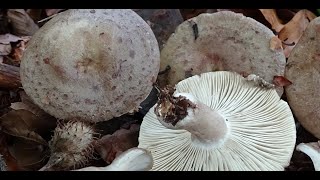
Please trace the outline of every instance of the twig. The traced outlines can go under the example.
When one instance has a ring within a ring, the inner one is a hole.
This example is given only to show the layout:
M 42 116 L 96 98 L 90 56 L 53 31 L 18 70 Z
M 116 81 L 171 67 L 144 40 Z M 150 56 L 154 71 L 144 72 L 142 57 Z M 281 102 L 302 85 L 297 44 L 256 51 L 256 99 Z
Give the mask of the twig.
M 37 23 L 41 23 L 45 21 L 49 20 L 59 14 L 61 13 L 57 13 L 57 14 L 52 15 L 41 20 L 37 21 Z

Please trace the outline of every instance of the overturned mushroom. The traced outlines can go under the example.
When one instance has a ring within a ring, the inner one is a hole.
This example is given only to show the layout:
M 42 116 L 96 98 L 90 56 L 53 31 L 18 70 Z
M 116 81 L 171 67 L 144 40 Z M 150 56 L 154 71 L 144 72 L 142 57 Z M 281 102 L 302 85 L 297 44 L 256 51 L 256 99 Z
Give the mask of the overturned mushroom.
M 158 43 L 149 25 L 133 11 L 128 9 L 72 9 L 58 14 L 44 25 L 30 40 L 24 53 L 21 64 L 21 79 L 24 90 L 36 104 L 50 114 L 60 119 L 69 119 L 74 118 L 94 122 L 107 120 L 138 109 L 139 105 L 148 95 L 152 89 L 152 85 L 156 80 L 159 69 L 160 57 Z
M 302 152 L 309 156 L 313 163 L 315 170 L 316 171 L 320 171 L 320 141 L 316 142 L 304 143 L 300 143 L 296 148 L 297 150 Z
M 273 32 L 268 28 L 255 20 L 233 12 L 225 11 L 209 14 L 202 14 L 186 21 L 180 25 L 168 40 L 161 52 L 161 58 L 160 71 L 162 72 L 170 66 L 170 70 L 159 76 L 159 80 L 162 86 L 166 84 L 174 85 L 178 82 L 190 76 L 212 71 L 233 71 L 244 74 L 255 74 L 261 77 L 271 84 L 274 76 L 283 76 L 286 62 L 282 48 L 277 48 L 273 50 L 270 49 L 270 42 L 274 36 Z M 277 87 L 277 93 L 281 96 L 283 92 L 283 87 Z
M 288 166 L 294 149 L 296 138 L 296 130 L 293 116 L 287 103 L 281 99 L 273 88 L 262 87 L 254 81 L 250 81 L 233 72 L 219 71 L 221 72 L 210 72 L 188 78 L 178 83 L 175 89 L 165 89 L 161 91 L 158 103 L 145 116 L 140 128 L 139 147 L 150 151 L 154 160 L 153 170 L 265 170 L 284 170 L 284 167 Z
M 153 160 L 151 155 L 150 152 L 140 148 L 132 148 L 122 153 L 115 159 L 113 161 L 109 166 L 103 167 L 88 167 L 76 170 L 79 171 L 147 171 L 151 169 L 153 165 Z
M 298 43 L 292 51 L 288 60 L 286 68 L 285 77 L 292 82 L 292 85 L 286 87 L 285 89 L 288 102 L 295 116 L 304 128 L 320 140 L 320 111 L 319 107 L 320 97 L 317 95 L 320 94 L 320 80 L 319 82 L 320 74 L 320 53 L 319 55 L 320 47 L 320 34 L 319 36 L 320 28 L 320 16 L 310 22 Z

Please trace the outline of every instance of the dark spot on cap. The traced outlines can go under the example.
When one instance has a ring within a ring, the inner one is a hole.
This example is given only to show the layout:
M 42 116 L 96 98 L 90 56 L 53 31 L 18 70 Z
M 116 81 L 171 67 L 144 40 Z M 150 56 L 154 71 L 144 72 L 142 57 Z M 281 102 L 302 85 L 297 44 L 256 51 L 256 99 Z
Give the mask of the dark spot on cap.
M 95 13 L 95 10 L 90 10 L 90 13 Z
M 134 58 L 135 55 L 135 51 L 131 50 L 129 52 L 129 56 L 132 58 Z
M 114 79 L 118 76 L 118 73 L 113 73 L 112 76 L 113 80 Z
M 110 89 L 113 90 L 117 89 L 116 88 L 116 86 L 114 86 Z
M 87 99 L 84 100 L 85 104 L 93 104 L 93 101 L 87 98 Z
M 38 60 L 37 60 L 35 61 L 36 65 L 38 65 L 39 67 L 40 63 Z
M 120 36 L 118 39 L 119 44 L 120 43 L 122 43 L 122 38 Z
M 129 76 L 128 80 L 131 81 L 132 80 L 132 76 Z
M 38 82 L 38 85 L 41 86 L 43 84 L 40 82 Z
M 67 94 L 63 94 L 62 98 L 63 100 L 67 100 L 68 99 L 68 95 Z
M 50 59 L 49 58 L 45 58 L 44 60 L 43 58 L 44 63 L 46 64 L 50 64 Z
M 143 71 L 146 69 L 143 67 L 142 70 Z
M 310 40 L 315 40 L 315 37 L 311 37 Z

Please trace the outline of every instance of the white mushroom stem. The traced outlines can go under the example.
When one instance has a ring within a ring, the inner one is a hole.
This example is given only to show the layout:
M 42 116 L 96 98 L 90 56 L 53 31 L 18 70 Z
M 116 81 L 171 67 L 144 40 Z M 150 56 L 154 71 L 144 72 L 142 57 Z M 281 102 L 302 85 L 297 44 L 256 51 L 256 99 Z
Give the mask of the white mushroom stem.
M 150 153 L 150 152 L 140 148 L 132 148 L 124 152 L 113 161 L 109 166 L 103 167 L 94 167 L 92 166 L 76 170 L 77 171 L 147 171 L 151 169 L 153 165 L 153 159 Z
M 212 109 L 206 105 L 197 100 L 194 96 L 189 93 L 179 93 L 174 95 L 175 98 L 180 96 L 184 97 L 188 100 L 196 106 L 194 107 L 187 107 L 187 115 L 182 119 L 178 120 L 176 125 L 171 124 L 166 121 L 161 116 L 162 113 L 160 111 L 158 118 L 161 123 L 165 126 L 171 129 L 184 129 L 191 133 L 191 138 L 194 144 L 206 145 L 210 147 L 218 147 L 223 144 L 226 139 L 228 132 L 228 127 L 226 122 L 227 120 L 217 111 Z M 159 111 L 163 110 L 159 107 Z
M 313 163 L 315 171 L 320 171 L 320 141 L 316 142 L 306 143 L 300 143 L 296 148 L 297 150 L 302 152 L 309 156 Z

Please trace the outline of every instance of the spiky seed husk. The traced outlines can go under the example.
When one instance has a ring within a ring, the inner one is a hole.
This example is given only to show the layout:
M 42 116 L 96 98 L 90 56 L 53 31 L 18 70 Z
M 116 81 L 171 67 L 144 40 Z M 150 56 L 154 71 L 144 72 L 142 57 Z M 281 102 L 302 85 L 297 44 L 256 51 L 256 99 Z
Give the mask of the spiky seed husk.
M 75 169 L 80 167 L 86 164 L 89 160 L 89 159 L 93 158 L 93 153 L 94 149 L 93 147 L 93 143 L 95 139 L 94 135 L 96 134 L 92 126 L 85 122 L 72 120 L 65 123 L 58 122 L 56 129 L 54 130 L 54 134 L 52 138 L 49 143 L 51 154 L 50 158 L 46 166 L 40 169 L 45 170 L 66 170 Z

